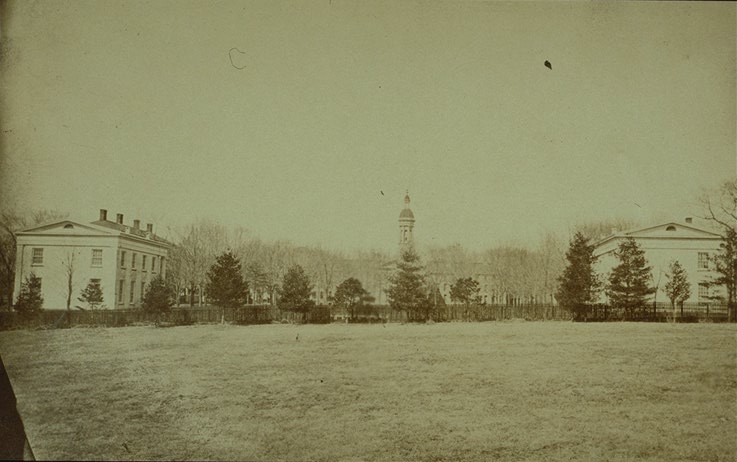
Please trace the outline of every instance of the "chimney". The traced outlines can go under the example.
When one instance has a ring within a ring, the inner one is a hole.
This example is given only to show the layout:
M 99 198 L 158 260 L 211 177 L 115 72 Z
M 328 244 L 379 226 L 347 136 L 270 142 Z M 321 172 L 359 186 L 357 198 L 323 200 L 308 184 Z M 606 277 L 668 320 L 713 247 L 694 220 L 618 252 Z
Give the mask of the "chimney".
M 133 222 L 133 228 L 137 230 L 140 228 L 140 220 L 138 219 L 134 219 Z
M 146 225 L 146 229 L 148 233 L 153 233 L 153 224 L 149 223 Z
M 687 217 L 686 216 L 685 221 L 688 224 L 692 224 L 693 219 L 691 218 L 693 217 Z
M 116 221 L 117 223 L 122 225 L 123 223 L 123 218 L 124 218 L 123 214 L 118 213 L 116 216 Z
M 107 210 L 105 209 L 100 209 L 99 214 L 99 221 L 106 221 L 107 219 Z

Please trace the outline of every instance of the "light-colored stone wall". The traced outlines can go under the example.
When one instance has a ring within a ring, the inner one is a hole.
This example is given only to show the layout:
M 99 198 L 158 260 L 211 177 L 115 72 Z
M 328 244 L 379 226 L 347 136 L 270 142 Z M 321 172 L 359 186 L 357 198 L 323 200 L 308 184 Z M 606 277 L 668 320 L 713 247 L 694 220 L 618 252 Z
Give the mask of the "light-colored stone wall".
M 139 307 L 148 284 L 158 275 L 165 276 L 167 252 L 165 248 L 123 235 L 119 238 L 115 268 L 116 307 L 121 308 Z M 135 254 L 136 264 L 134 269 L 132 262 Z M 151 262 L 154 258 L 155 265 L 152 271 Z M 122 255 L 125 251 L 125 263 L 122 262 Z M 121 293 L 121 282 L 123 288 L 122 297 L 118 297 Z M 144 267 L 143 262 L 144 255 L 147 259 Z M 131 298 L 131 285 L 133 289 Z M 162 257 L 164 262 L 162 269 Z
M 645 257 L 652 268 L 652 284 L 659 288 L 653 299 L 658 302 L 669 302 L 665 289 L 671 261 L 677 260 L 685 270 L 691 286 L 691 296 L 685 303 L 707 302 L 708 300 L 699 297 L 699 284 L 709 281 L 718 275 L 713 270 L 713 263 L 709 261 L 709 269 L 701 269 L 698 264 L 699 253 L 705 253 L 712 257 L 719 252 L 721 241 L 717 238 L 706 238 L 660 239 L 656 238 L 635 237 L 636 242 L 645 252 Z M 611 271 L 619 262 L 614 252 L 623 238 L 617 238 L 596 249 L 595 254 L 599 256 L 596 267 L 597 271 L 602 277 L 602 281 L 606 284 Z M 710 295 L 719 295 L 724 289 L 720 287 L 712 287 L 708 290 Z M 602 292 L 602 302 L 606 298 Z
M 86 308 L 86 305 L 78 300 L 81 292 L 92 279 L 100 279 L 104 300 L 103 305 L 108 308 L 114 307 L 115 287 L 113 282 L 115 269 L 116 237 L 62 236 L 18 236 L 15 287 L 14 293 L 17 300 L 21 284 L 31 272 L 42 279 L 42 295 L 44 299 L 43 307 L 47 309 L 66 309 L 68 290 L 67 266 L 71 262 L 73 269 L 72 274 L 71 309 L 78 305 Z M 92 249 L 102 250 L 102 265 L 92 266 Z M 43 249 L 43 263 L 39 265 L 33 264 L 33 248 Z
M 68 235 L 58 234 L 18 235 L 15 283 L 15 293 L 16 301 L 20 291 L 21 284 L 31 272 L 42 279 L 42 293 L 45 309 L 66 309 L 68 289 L 67 263 L 73 261 L 71 308 L 78 306 L 88 307 L 77 299 L 91 279 L 100 279 L 104 300 L 102 308 L 127 308 L 140 306 L 146 285 L 159 274 L 165 276 L 166 266 L 167 248 L 164 244 L 135 236 L 112 234 L 108 236 L 102 235 L 85 235 L 76 231 Z M 33 265 L 33 248 L 43 249 L 43 264 Z M 92 261 L 93 248 L 102 250 L 102 264 L 93 266 Z M 126 266 L 121 268 L 121 252 L 126 251 Z M 122 300 L 118 300 L 120 280 L 124 287 Z M 134 253 L 137 259 L 136 269 L 132 268 L 131 259 Z M 132 302 L 130 296 L 131 281 L 135 281 Z M 150 268 L 152 257 L 156 261 L 154 269 Z M 146 258 L 146 266 L 142 267 L 144 254 Z

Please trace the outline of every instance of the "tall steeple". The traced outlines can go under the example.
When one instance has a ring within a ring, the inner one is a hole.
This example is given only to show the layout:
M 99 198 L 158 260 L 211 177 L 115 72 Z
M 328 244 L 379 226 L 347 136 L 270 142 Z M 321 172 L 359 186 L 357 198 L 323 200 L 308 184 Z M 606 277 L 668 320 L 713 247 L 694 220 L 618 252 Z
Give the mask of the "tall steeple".
M 404 200 L 404 207 L 400 213 L 399 218 L 399 223 L 400 237 L 399 242 L 401 251 L 413 245 L 413 230 L 415 219 L 412 211 L 410 208 L 410 198 L 407 190 Z

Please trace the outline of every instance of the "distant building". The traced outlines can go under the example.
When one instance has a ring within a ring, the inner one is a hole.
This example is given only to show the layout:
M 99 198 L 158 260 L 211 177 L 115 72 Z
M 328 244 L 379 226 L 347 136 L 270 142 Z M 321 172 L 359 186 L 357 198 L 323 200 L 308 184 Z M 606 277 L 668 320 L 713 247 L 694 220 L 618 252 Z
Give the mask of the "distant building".
M 691 218 L 687 218 L 685 223 L 672 222 L 624 232 L 615 232 L 595 245 L 594 255 L 598 257 L 597 270 L 606 284 L 612 269 L 619 264 L 615 252 L 622 241 L 631 236 L 645 252 L 645 257 L 652 268 L 653 285 L 657 286 L 657 293 L 653 299 L 658 302 L 669 302 L 665 289 L 670 263 L 676 259 L 686 271 L 691 287 L 691 296 L 685 303 L 706 303 L 721 294 L 721 287 L 709 287 L 709 281 L 717 276 L 713 269 L 711 258 L 720 251 L 722 240 L 719 235 L 693 226 Z M 602 295 L 602 301 L 606 296 Z
M 410 207 L 410 198 L 407 190 L 404 199 L 404 207 L 401 211 L 399 217 L 399 223 L 400 237 L 399 239 L 400 251 L 403 251 L 413 246 L 414 240 L 413 235 L 413 231 L 415 220 L 414 215 Z
M 71 307 L 80 306 L 87 308 L 78 299 L 81 291 L 90 283 L 100 284 L 103 294 L 105 308 L 128 308 L 140 306 L 146 285 L 158 275 L 164 276 L 170 243 L 154 234 L 152 224 L 148 224 L 145 230 L 140 228 L 140 221 L 135 219 L 132 226 L 123 225 L 123 214 L 118 214 L 115 222 L 107 220 L 107 211 L 102 209 L 98 220 L 88 224 L 65 220 L 24 230 L 17 233 L 17 245 L 15 287 L 16 300 L 22 283 L 31 272 L 41 279 L 41 289 L 44 300 L 43 307 L 49 309 L 66 308 L 70 271 L 72 284 L 71 297 Z

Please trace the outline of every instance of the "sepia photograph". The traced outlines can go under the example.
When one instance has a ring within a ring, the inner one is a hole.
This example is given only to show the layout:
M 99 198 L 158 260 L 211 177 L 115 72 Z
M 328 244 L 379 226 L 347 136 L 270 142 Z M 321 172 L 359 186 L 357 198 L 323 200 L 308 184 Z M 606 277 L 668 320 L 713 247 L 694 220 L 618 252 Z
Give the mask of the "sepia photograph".
M 737 10 L 734 2 L 418 0 L 0 0 L 0 460 L 146 460 L 292 462 L 734 461 L 737 455 Z

